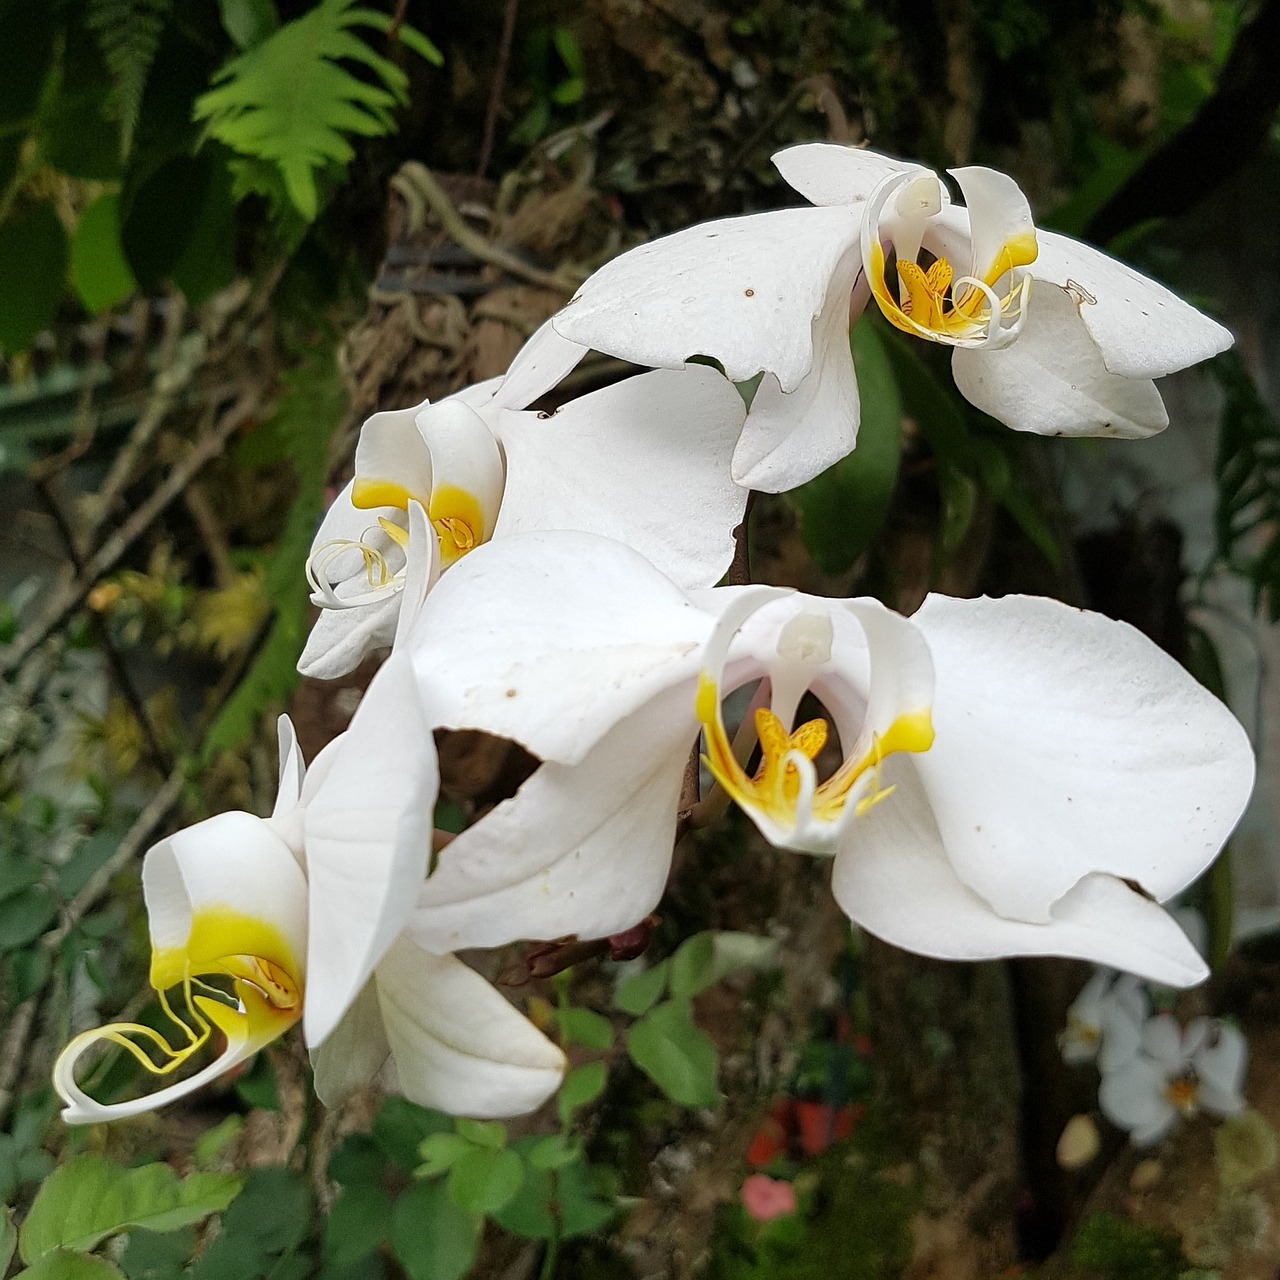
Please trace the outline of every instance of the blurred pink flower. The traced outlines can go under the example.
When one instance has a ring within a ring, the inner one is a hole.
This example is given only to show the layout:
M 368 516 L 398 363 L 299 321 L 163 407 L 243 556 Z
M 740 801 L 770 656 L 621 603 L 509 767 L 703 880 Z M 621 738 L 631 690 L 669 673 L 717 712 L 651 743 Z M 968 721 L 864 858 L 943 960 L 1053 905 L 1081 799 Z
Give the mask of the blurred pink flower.
M 795 1213 L 797 1206 L 795 1190 L 791 1183 L 775 1179 L 762 1174 L 754 1174 L 745 1179 L 740 1192 L 740 1199 L 748 1215 L 757 1222 L 764 1223 Z

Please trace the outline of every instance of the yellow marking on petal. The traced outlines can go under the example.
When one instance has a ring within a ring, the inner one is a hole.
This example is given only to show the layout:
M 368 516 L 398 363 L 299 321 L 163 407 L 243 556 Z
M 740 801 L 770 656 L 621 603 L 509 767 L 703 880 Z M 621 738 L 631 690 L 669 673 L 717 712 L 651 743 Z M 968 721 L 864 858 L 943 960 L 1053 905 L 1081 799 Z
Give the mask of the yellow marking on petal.
M 378 524 L 392 541 L 403 550 L 407 550 L 409 542 L 409 535 L 407 530 L 385 517 L 378 517 Z
M 826 720 L 810 720 L 790 732 L 771 710 L 761 707 L 754 714 L 762 761 L 754 777 L 748 776 L 733 754 L 720 713 L 720 692 L 714 678 L 704 670 L 699 676 L 694 711 L 705 733 L 706 751 L 703 760 L 712 775 L 739 806 L 782 827 L 797 826 L 800 772 L 791 756 L 795 752 L 812 762 L 828 741 L 829 731 Z M 879 777 L 882 761 L 891 753 L 928 751 L 935 737 L 929 709 L 899 715 L 883 735 L 873 735 L 871 748 L 860 760 L 847 759 L 831 777 L 816 786 L 812 800 L 812 815 L 819 821 L 832 824 L 839 817 L 856 782 L 869 770 L 874 770 L 874 788 L 855 803 L 855 816 L 861 816 L 893 793 L 895 786 L 880 787 Z
M 1003 245 L 985 278 L 985 282 L 992 285 L 1007 271 L 1017 267 L 1028 266 L 1038 258 L 1039 248 L 1036 233 L 1032 230 L 1009 240 Z
M 391 507 L 407 511 L 409 499 L 414 496 L 396 481 L 356 477 L 353 484 L 351 499 L 353 506 L 360 509 L 369 509 L 381 507 Z
M 1192 1077 L 1179 1077 L 1170 1081 L 1163 1091 L 1164 1098 L 1182 1114 L 1188 1116 L 1196 1114 L 1198 1103 L 1198 1082 Z
M 475 496 L 457 486 L 442 484 L 433 489 L 427 515 L 439 538 L 442 564 L 450 564 L 487 539 L 488 535 L 480 502 Z

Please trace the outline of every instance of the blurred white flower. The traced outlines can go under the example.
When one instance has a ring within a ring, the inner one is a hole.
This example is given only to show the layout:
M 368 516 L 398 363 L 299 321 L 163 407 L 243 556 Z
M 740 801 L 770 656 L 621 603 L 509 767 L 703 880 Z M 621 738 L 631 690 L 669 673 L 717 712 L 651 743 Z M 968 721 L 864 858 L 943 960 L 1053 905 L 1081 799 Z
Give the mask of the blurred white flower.
M 1142 1029 L 1149 1015 L 1149 1001 L 1140 980 L 1132 974 L 1115 975 L 1112 970 L 1100 969 L 1091 978 L 1068 1010 L 1066 1027 L 1057 1039 L 1064 1062 L 1072 1066 L 1096 1060 L 1101 1071 L 1113 1070 L 1138 1052 Z

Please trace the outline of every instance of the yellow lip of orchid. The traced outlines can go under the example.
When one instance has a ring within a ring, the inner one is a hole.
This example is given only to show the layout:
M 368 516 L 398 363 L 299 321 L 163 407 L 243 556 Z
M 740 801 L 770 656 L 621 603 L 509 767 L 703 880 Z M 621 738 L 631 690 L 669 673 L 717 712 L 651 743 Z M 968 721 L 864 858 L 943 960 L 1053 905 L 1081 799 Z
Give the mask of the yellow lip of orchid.
M 819 782 L 814 762 L 829 739 L 829 726 L 823 718 L 806 721 L 792 731 L 772 707 L 757 707 L 753 719 L 762 760 L 754 776 L 748 775 L 733 750 L 723 722 L 721 681 L 730 642 L 749 616 L 777 596 L 767 588 L 762 592 L 745 592 L 735 608 L 727 610 L 706 649 L 696 692 L 695 713 L 705 733 L 706 752 L 702 759 L 713 777 L 767 835 L 774 833 L 792 846 L 826 853 L 850 816 L 861 817 L 895 790 L 881 783 L 881 765 L 890 754 L 928 751 L 934 739 L 929 707 L 884 712 L 886 700 L 867 696 L 867 723 L 851 752 L 830 776 Z M 831 661 L 830 621 L 820 615 L 799 614 L 779 632 L 776 669 L 763 672 L 773 681 L 772 696 L 788 717 L 813 676 Z M 872 660 L 872 679 L 878 661 L 887 657 L 872 628 L 864 625 L 870 647 L 879 651 Z M 816 629 L 805 624 L 814 620 L 825 623 L 825 641 L 812 642 Z M 911 681 L 903 687 L 908 699 L 918 692 Z M 788 630 L 805 638 L 800 646 L 788 638 Z M 911 625 L 897 618 L 892 625 Z
M 957 276 L 949 258 L 939 255 L 925 268 L 917 260 L 925 227 L 942 207 L 940 200 L 920 208 L 916 199 L 909 202 L 908 212 L 899 219 L 905 223 L 903 236 L 893 236 L 899 287 L 896 297 L 888 285 L 882 225 L 895 220 L 885 214 L 889 200 L 910 195 L 914 186 L 937 178 L 924 170 L 885 177 L 869 199 L 862 231 L 863 260 L 871 291 L 887 320 L 901 331 L 931 341 L 962 347 L 1001 347 L 1013 341 L 1025 320 L 1032 278 L 1019 270 L 1035 261 L 1039 251 L 1034 229 L 1016 228 L 988 255 L 989 262 L 973 261 L 970 275 Z
M 306 881 L 290 849 L 266 820 L 231 812 L 189 828 L 152 849 L 143 868 L 153 947 L 149 981 L 172 1028 L 167 1034 L 140 1023 L 115 1023 L 83 1032 L 68 1043 L 54 1065 L 53 1085 L 66 1104 L 62 1118 L 69 1123 L 85 1123 L 140 1114 L 184 1096 L 243 1061 L 297 1022 L 303 1013 L 306 933 Z M 141 1067 L 162 1081 L 189 1066 L 215 1041 L 218 1032 L 226 1044 L 212 1062 L 179 1081 L 132 1100 L 102 1105 L 89 1096 L 74 1077 L 78 1061 L 93 1045 L 112 1044 L 127 1051 Z

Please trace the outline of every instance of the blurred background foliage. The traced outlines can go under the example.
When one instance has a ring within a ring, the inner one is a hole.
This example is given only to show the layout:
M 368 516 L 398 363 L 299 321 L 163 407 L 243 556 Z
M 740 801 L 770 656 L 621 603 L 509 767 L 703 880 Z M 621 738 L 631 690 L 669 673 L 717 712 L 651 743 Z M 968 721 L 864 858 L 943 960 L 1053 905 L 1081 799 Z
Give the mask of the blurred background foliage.
M 46 1080 L 56 1046 L 103 1016 L 151 1017 L 137 860 L 160 832 L 231 806 L 267 811 L 274 786 L 274 715 L 291 710 L 309 757 L 348 720 L 369 673 L 302 688 L 293 669 L 311 618 L 302 566 L 323 506 L 346 476 L 362 418 L 495 375 L 591 269 L 634 242 L 693 222 L 797 200 L 768 164 L 780 145 L 817 138 L 870 145 L 938 166 L 986 162 L 1016 175 L 1043 224 L 1105 244 L 1229 320 L 1240 346 L 1173 389 L 1174 435 L 1207 414 L 1198 471 L 1171 482 L 1099 444 L 1024 439 L 991 422 L 955 394 L 941 354 L 865 320 L 854 333 L 865 418 L 857 452 L 796 493 L 753 503 L 749 542 L 754 576 L 822 592 L 869 592 L 908 610 L 928 591 L 1037 590 L 1130 619 L 1222 692 L 1263 705 L 1268 689 L 1232 690 L 1231 635 L 1262 653 L 1253 617 L 1280 618 L 1280 429 L 1275 418 L 1280 4 L 1231 0 L 505 0 L 360 6 L 351 0 L 5 0 L 0 7 L 0 755 L 0 1189 L 0 1260 L 41 1280 L 462 1275 L 984 1277 L 1274 1276 L 1275 1234 L 1229 1199 L 1203 1133 L 1174 1152 L 1158 1212 L 1135 1201 L 1117 1141 L 1083 1174 L 1054 1163 L 1056 1136 L 1090 1089 L 1063 1075 L 1052 1040 L 1081 968 L 1047 961 L 959 970 L 851 941 L 812 864 L 767 857 L 740 823 L 686 841 L 645 962 L 573 953 L 564 974 L 519 951 L 478 961 L 519 987 L 576 1064 L 552 1113 L 513 1127 L 470 1125 L 373 1095 L 329 1115 L 309 1101 L 300 1045 L 277 1045 L 240 1077 L 160 1117 L 87 1133 L 60 1128 Z M 1228 957 L 1242 892 L 1225 861 L 1197 892 L 1214 930 L 1214 1004 L 1250 1019 L 1256 1062 L 1278 1045 L 1270 939 Z M 442 826 L 455 828 L 518 786 L 523 765 L 504 745 L 460 734 L 442 745 Z M 797 1190 L 796 1213 L 762 1224 L 736 1198 L 751 1168 L 782 1172 Z M 91 1082 L 103 1098 L 138 1088 L 126 1061 L 104 1057 Z M 1173 483 L 1202 494 L 1195 531 L 1152 496 Z M 590 358 L 562 389 L 573 395 L 623 375 L 619 362 Z M 1280 1210 L 1275 1176 L 1260 1165 L 1247 1185 L 1270 1223 Z M 1280 1079 L 1250 1084 L 1274 1124 Z M 1259 836 L 1247 878 L 1275 851 Z

